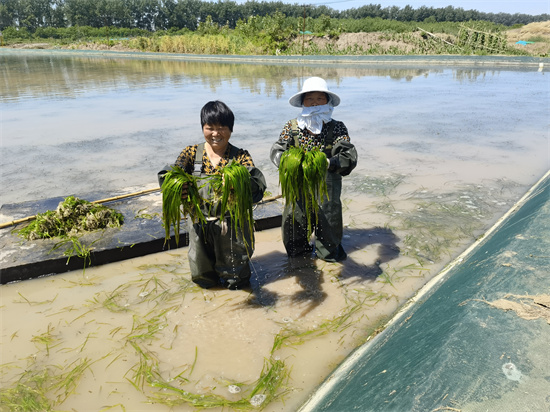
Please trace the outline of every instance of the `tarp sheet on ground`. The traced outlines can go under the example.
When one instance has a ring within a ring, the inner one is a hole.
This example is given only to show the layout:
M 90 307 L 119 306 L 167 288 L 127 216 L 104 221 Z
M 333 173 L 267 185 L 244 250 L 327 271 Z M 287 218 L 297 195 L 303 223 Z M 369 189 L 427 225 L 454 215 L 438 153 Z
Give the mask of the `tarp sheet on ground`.
M 304 411 L 374 411 L 378 412 L 429 411 L 550 411 L 550 174 L 547 174 L 484 238 L 467 251 L 418 295 L 408 307 L 399 313 L 386 330 L 352 354 L 325 382 L 300 410 Z

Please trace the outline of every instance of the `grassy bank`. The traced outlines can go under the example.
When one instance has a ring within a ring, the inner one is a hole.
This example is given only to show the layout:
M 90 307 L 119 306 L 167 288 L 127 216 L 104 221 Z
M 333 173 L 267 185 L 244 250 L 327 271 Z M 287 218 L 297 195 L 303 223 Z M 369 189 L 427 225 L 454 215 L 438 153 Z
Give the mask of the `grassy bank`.
M 539 30 L 529 30 L 530 26 L 539 28 L 548 26 L 548 22 L 530 24 L 512 29 L 488 22 L 444 23 L 430 22 L 400 22 L 371 18 L 352 21 L 318 18 L 304 21 L 302 30 L 296 28 L 300 26 L 299 19 L 286 18 L 283 14 L 277 13 L 266 17 L 251 17 L 246 21 L 239 21 L 234 29 L 216 24 L 210 19 L 200 23 L 196 31 L 187 30 L 148 32 L 144 30 L 128 30 L 105 27 L 100 29 L 85 27 L 76 27 L 65 29 L 38 30 L 34 33 L 4 30 L 3 43 L 8 47 L 19 47 L 130 50 L 148 52 L 199 54 L 247 55 L 518 55 L 538 57 L 550 57 L 550 35 Z M 517 40 L 524 40 L 527 44 L 516 44 Z

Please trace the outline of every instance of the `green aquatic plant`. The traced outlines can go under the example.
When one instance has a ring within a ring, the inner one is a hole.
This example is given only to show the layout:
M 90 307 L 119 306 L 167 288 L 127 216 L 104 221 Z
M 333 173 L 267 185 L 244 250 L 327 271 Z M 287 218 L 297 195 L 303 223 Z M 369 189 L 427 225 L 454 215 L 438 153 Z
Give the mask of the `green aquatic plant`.
M 32 337 L 31 342 L 32 342 L 39 346 L 44 344 L 46 351 L 46 355 L 49 356 L 51 347 L 57 346 L 55 344 L 58 340 L 57 336 L 53 334 L 54 328 L 49 324 L 47 328 L 47 331 L 42 334 L 38 335 Z
M 253 209 L 252 197 L 250 179 L 250 174 L 246 167 L 233 160 L 233 161 L 221 169 L 220 174 L 213 176 L 213 188 L 220 200 L 220 216 L 225 216 L 226 212 L 230 214 L 234 230 L 237 235 L 242 234 L 246 244 L 244 233 L 248 233 L 252 234 L 254 228 Z M 248 246 L 253 247 L 253 244 Z
M 69 237 L 65 237 L 59 242 L 54 245 L 51 251 L 52 252 L 63 247 L 67 247 L 63 253 L 64 256 L 67 256 L 67 263 L 69 262 L 72 256 L 77 256 L 84 260 L 84 271 L 85 271 L 87 264 L 91 264 L 91 257 L 92 245 L 100 239 L 94 241 L 89 245 L 82 243 L 78 236 L 69 236 Z
M 280 160 L 279 169 L 279 179 L 282 196 L 286 203 L 288 205 L 294 210 L 297 202 L 301 199 L 303 186 L 303 171 L 301 165 L 305 152 L 304 150 L 298 147 L 292 146 L 283 153 Z
M 176 244 L 179 244 L 180 224 L 183 215 L 191 218 L 193 222 L 205 221 L 201 208 L 203 200 L 199 193 L 198 178 L 187 173 L 178 166 L 172 166 L 172 169 L 165 174 L 161 189 L 162 195 L 163 221 L 165 229 L 165 238 L 167 242 L 170 238 L 170 228 L 174 225 L 174 235 Z M 187 196 L 182 196 L 183 186 L 187 186 Z
M 0 390 L 0 412 L 21 412 L 42 411 L 46 412 L 59 410 L 58 406 L 62 404 L 70 395 L 74 393 L 85 371 L 89 369 L 92 363 L 87 357 L 76 361 L 68 365 L 49 365 L 45 367 L 34 364 L 28 367 L 10 387 L 4 385 Z
M 138 363 L 129 370 L 134 375 L 126 378 L 136 389 L 145 393 L 151 402 L 172 406 L 187 404 L 192 406 L 198 410 L 209 408 L 227 408 L 231 410 L 242 410 L 261 409 L 272 401 L 281 397 L 287 392 L 286 386 L 289 378 L 289 373 L 284 362 L 278 359 L 270 358 L 265 360 L 262 371 L 258 379 L 253 384 L 237 383 L 228 386 L 238 387 L 243 394 L 241 398 L 236 400 L 231 400 L 221 395 L 212 392 L 199 394 L 187 390 L 181 386 L 190 383 L 190 380 L 182 375 L 192 373 L 194 365 L 185 367 L 183 371 L 173 378 L 167 379 L 162 375 L 159 358 L 136 338 L 128 341 L 135 351 L 139 358 Z M 197 356 L 195 352 L 195 363 Z
M 311 234 L 312 230 L 312 215 L 315 216 L 316 225 L 318 221 L 318 215 L 319 205 L 325 197 L 328 199 L 328 194 L 326 182 L 327 164 L 328 166 L 326 155 L 317 148 L 312 149 L 312 150 L 305 152 L 302 163 L 303 177 L 304 202 L 306 214 L 308 221 L 308 233 Z
M 60 203 L 55 211 L 50 210 L 44 213 L 37 214 L 34 220 L 24 227 L 17 231 L 18 235 L 28 240 L 58 237 L 66 238 L 69 237 L 75 237 L 78 232 L 91 231 L 108 227 L 119 227 L 124 223 L 124 218 L 122 214 L 108 207 L 77 198 L 73 196 L 69 196 Z
M 303 206 L 303 212 L 307 218 L 308 230 L 308 235 L 311 235 L 313 223 L 312 219 L 313 215 L 317 224 L 319 204 L 323 201 L 324 197 L 328 198 L 326 179 L 326 174 L 328 162 L 325 154 L 317 148 L 307 151 L 299 147 L 291 146 L 288 150 L 284 152 L 281 158 L 279 168 L 279 178 L 282 196 L 285 200 L 286 204 L 291 207 L 293 212 L 297 203 L 301 202 Z
M 88 245 L 81 242 L 80 237 L 82 233 L 110 227 L 120 227 L 124 221 L 123 214 L 100 204 L 69 196 L 59 203 L 55 211 L 51 210 L 36 215 L 30 223 L 15 232 L 21 237 L 28 240 L 58 238 L 62 240 L 53 246 L 52 252 L 63 247 L 68 247 L 63 253 L 69 260 L 73 256 L 78 256 L 84 260 L 84 270 L 91 261 L 91 247 L 97 240 Z

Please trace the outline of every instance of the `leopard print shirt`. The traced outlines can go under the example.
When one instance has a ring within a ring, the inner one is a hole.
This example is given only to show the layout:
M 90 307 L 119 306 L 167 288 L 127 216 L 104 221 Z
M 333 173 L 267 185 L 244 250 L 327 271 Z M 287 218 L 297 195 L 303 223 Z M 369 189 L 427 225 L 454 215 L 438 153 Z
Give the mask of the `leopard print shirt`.
M 229 144 L 223 157 L 220 161 L 218 165 L 214 167 L 207 154 L 206 150 L 203 151 L 201 173 L 208 175 L 212 175 L 217 173 L 232 160 L 229 157 L 231 145 Z M 193 174 L 194 163 L 198 145 L 188 146 L 181 152 L 176 161 L 176 165 L 182 168 L 186 173 Z M 235 158 L 237 162 L 244 166 L 255 167 L 251 156 L 247 150 L 239 149 Z
M 300 147 L 305 147 L 307 151 L 313 148 L 318 148 L 323 152 L 325 149 L 325 139 L 327 138 L 328 128 L 324 125 L 320 134 L 316 135 L 311 132 L 307 129 L 298 128 L 298 138 Z M 343 122 L 335 120 L 331 120 L 335 122 L 335 126 L 333 132 L 334 144 L 340 141 L 350 141 L 347 128 Z M 292 129 L 292 121 L 288 121 L 283 128 L 279 138 L 281 140 L 293 140 Z

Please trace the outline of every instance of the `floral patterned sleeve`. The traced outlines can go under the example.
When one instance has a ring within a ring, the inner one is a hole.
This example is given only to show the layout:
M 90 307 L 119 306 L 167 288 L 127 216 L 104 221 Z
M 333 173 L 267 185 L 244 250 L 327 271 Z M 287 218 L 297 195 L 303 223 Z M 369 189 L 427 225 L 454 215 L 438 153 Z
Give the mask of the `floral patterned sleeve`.
M 289 120 L 284 126 L 281 132 L 279 137 L 279 141 L 283 141 L 290 140 L 292 137 L 292 122 Z
M 195 157 L 198 145 L 188 146 L 182 150 L 175 163 L 177 166 L 181 167 L 184 171 L 188 173 L 192 173 L 193 171 Z
M 239 150 L 236 157 L 236 161 L 242 165 L 244 166 L 253 167 L 255 166 L 251 156 L 248 151 L 243 149 L 239 149 Z
M 333 135 L 335 136 L 334 144 L 341 141 L 345 141 L 349 142 L 350 140 L 349 133 L 348 135 L 348 130 L 344 123 L 340 121 L 336 121 L 335 126 L 333 131 Z

